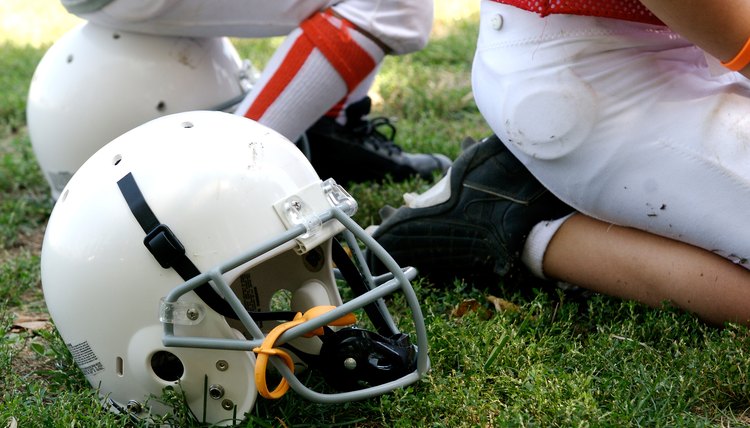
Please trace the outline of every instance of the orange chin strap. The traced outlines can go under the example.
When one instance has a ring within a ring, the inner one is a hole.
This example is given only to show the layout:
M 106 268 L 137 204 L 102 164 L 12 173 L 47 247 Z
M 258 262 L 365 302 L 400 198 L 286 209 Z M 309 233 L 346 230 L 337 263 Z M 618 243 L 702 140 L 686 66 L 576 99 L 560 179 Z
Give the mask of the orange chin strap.
M 296 326 L 328 312 L 335 308 L 335 306 L 316 306 L 303 313 L 297 313 L 292 321 L 286 322 L 277 326 L 269 332 L 260 347 L 253 348 L 253 352 L 257 353 L 255 372 L 255 382 L 259 394 L 265 398 L 274 399 L 280 398 L 289 390 L 289 385 L 286 378 L 282 377 L 282 379 L 273 391 L 269 391 L 267 386 L 265 373 L 270 355 L 280 357 L 291 371 L 294 372 L 294 363 L 291 357 L 286 351 L 274 347 L 276 340 L 286 331 Z M 356 318 L 354 314 L 350 313 L 342 317 L 333 321 L 329 326 L 345 326 L 355 324 Z M 324 329 L 321 327 L 305 334 L 305 337 L 319 336 L 324 334 Z

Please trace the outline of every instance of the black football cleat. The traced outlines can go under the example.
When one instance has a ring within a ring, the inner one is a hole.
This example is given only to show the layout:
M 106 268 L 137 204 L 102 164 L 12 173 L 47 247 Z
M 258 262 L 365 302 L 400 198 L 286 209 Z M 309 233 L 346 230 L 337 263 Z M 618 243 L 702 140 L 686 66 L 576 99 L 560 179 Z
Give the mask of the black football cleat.
M 325 116 L 306 131 L 306 136 L 310 160 L 321 179 L 334 178 L 338 183 L 373 181 L 382 181 L 389 175 L 394 182 L 403 181 L 415 175 L 427 180 L 432 180 L 435 174 L 442 174 L 451 166 L 451 161 L 446 155 L 438 154 L 406 153 L 394 141 L 396 130 L 393 124 L 386 118 L 382 117 L 367 119 L 371 106 L 371 99 L 367 97 L 347 107 L 346 112 L 347 120 L 345 125 L 338 124 L 335 119 Z
M 394 258 L 401 266 L 414 266 L 423 275 L 435 282 L 451 282 L 457 278 L 478 282 L 495 281 L 520 265 L 520 254 L 526 237 L 534 225 L 544 220 L 556 219 L 571 213 L 573 209 L 552 195 L 505 146 L 499 138 L 492 136 L 470 146 L 456 159 L 445 180 L 449 180 L 450 195 L 439 199 L 435 205 L 418 208 L 401 207 L 387 212 L 383 222 L 372 235 Z M 369 261 L 376 272 L 382 270 L 374 258 Z

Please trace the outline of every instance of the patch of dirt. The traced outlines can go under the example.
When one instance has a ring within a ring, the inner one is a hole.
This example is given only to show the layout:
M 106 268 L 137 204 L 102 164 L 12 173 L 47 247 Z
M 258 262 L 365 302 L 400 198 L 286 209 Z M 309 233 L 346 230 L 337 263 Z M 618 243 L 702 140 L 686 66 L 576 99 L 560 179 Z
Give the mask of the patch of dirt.
M 48 314 L 43 313 L 16 314 L 12 324 L 6 335 L 15 335 L 20 340 L 12 345 L 13 353 L 13 357 L 11 361 L 11 365 L 13 372 L 24 378 L 31 380 L 44 378 L 43 371 L 55 370 L 55 362 L 53 358 L 42 355 L 32 349 L 31 345 L 36 342 L 45 348 L 48 346 L 45 339 L 39 336 L 39 332 L 43 330 L 49 331 L 53 328 Z
M 40 254 L 45 231 L 47 226 L 40 226 L 28 234 L 23 234 L 19 237 L 19 241 L 23 247 L 28 249 L 34 253 Z
M 19 340 L 11 345 L 12 353 L 11 367 L 18 376 L 31 380 L 44 378 L 43 372 L 56 369 L 54 358 L 42 355 L 32 349 L 31 345 L 35 342 L 46 348 L 48 345 L 45 339 L 39 335 L 40 330 L 49 331 L 54 328 L 46 309 L 41 290 L 41 283 L 21 295 L 22 305 L 8 308 L 6 313 L 13 316 L 10 328 L 2 333 L 6 338 L 15 337 Z M 42 226 L 19 236 L 16 245 L 7 249 L 0 249 L 0 264 L 16 258 L 22 257 L 22 253 L 28 252 L 34 255 L 40 255 L 45 228 Z
M 27 233 L 22 233 L 18 236 L 18 240 L 14 246 L 4 249 L 0 249 L 0 264 L 4 263 L 12 259 L 17 258 L 21 252 L 27 251 L 35 255 L 40 255 L 42 244 L 46 227 L 45 226 L 41 226 Z

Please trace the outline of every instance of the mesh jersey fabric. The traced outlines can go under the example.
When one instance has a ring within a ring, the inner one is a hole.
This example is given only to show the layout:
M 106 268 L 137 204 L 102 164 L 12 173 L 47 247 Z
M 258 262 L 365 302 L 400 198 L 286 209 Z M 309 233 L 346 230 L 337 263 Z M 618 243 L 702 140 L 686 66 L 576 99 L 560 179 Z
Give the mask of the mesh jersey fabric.
M 538 13 L 542 16 L 553 14 L 570 14 L 611 18 L 656 25 L 665 25 L 638 0 L 491 0 L 496 2 L 517 7 L 529 11 Z

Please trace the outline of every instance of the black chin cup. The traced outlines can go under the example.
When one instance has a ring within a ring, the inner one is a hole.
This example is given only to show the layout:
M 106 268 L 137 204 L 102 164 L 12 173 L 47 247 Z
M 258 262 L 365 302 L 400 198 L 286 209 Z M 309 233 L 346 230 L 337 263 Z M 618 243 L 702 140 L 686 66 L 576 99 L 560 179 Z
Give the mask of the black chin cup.
M 334 388 L 341 391 L 350 391 L 383 384 L 398 379 L 416 370 L 416 348 L 409 339 L 408 335 L 400 333 L 390 337 L 385 337 L 376 333 L 354 327 L 349 327 L 336 331 L 328 330 L 321 338 L 323 342 L 321 349 L 317 366 L 321 371 L 327 383 Z

